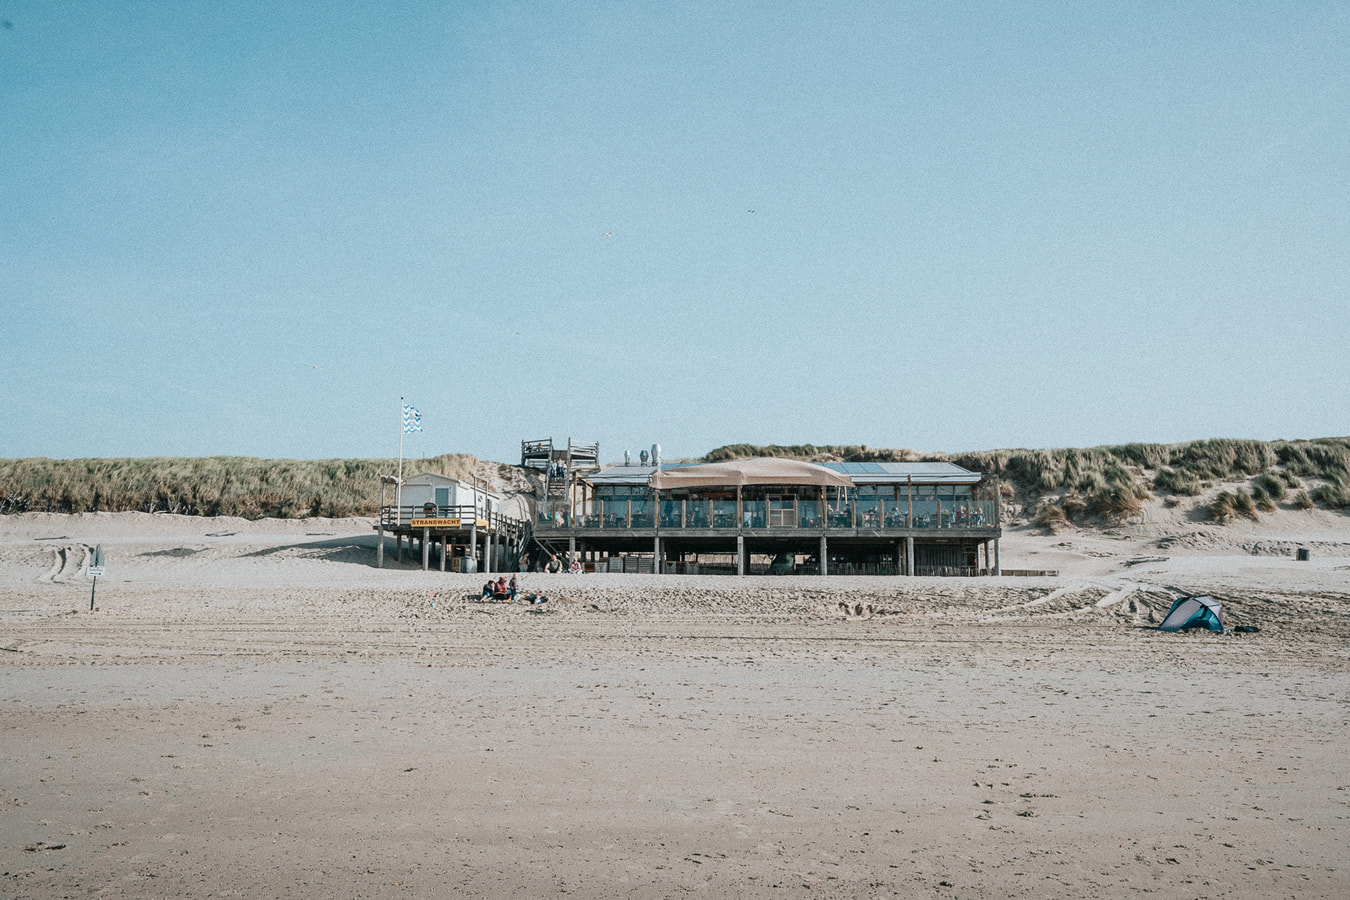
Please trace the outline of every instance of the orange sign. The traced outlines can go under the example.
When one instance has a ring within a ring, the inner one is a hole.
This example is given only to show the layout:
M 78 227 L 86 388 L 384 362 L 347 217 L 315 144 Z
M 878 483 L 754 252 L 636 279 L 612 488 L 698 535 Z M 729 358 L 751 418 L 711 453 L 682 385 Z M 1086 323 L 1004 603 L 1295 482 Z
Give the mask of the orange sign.
M 416 528 L 456 528 L 469 527 L 475 523 L 471 520 L 457 518 L 411 518 L 409 527 Z M 478 528 L 488 528 L 488 520 L 480 518 L 476 523 Z

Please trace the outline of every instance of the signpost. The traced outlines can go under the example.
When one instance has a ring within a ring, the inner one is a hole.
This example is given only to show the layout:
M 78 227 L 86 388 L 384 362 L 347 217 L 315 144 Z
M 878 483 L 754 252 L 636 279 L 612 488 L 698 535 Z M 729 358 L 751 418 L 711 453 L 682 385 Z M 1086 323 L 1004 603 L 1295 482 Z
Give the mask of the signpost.
M 94 611 L 95 605 L 95 598 L 97 582 L 97 578 L 105 574 L 104 559 L 104 552 L 100 543 L 94 551 L 86 574 L 92 579 L 90 611 Z

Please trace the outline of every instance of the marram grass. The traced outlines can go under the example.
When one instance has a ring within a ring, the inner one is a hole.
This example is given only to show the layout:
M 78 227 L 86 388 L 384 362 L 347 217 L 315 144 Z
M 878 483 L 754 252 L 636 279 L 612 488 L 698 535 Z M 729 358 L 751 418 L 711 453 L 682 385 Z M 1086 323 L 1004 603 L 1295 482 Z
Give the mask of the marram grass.
M 1225 522 L 1236 516 L 1256 515 L 1257 508 L 1271 510 L 1293 490 L 1302 492 L 1290 502 L 1300 509 L 1318 503 L 1330 508 L 1350 508 L 1350 438 L 1327 438 L 1302 441 L 1206 440 L 1170 445 L 1137 443 L 1089 448 L 996 450 L 954 454 L 921 454 L 907 449 L 887 450 L 858 445 L 729 445 L 708 453 L 706 461 L 756 456 L 780 456 L 819 461 L 948 461 L 1001 478 L 1006 497 L 1017 497 L 1034 513 L 1033 520 L 1051 529 L 1091 517 L 1108 520 L 1125 519 L 1138 514 L 1149 494 L 1196 496 L 1219 484 L 1255 482 L 1251 491 L 1242 488 L 1243 500 L 1231 491 L 1210 514 Z M 1304 492 L 1303 479 L 1325 482 Z
M 0 512 L 42 511 L 59 512 L 127 511 L 166 512 L 205 516 L 282 517 L 375 515 L 380 500 L 379 476 L 397 472 L 397 460 L 377 459 L 333 460 L 297 460 L 240 457 L 140 458 L 55 460 L 46 458 L 0 459 Z M 405 475 L 427 470 L 457 477 L 469 474 L 474 458 L 453 453 L 431 458 L 404 462 Z
M 1350 437 L 1299 441 L 1208 440 L 1169 445 L 1139 443 L 1078 449 L 1013 449 L 950 454 L 873 448 L 863 445 L 728 445 L 709 452 L 703 461 L 772 456 L 821 461 L 947 461 L 999 477 L 1005 499 L 1017 502 L 1048 527 L 1089 520 L 1125 519 L 1138 514 L 1149 494 L 1195 496 L 1220 485 L 1232 484 L 1231 497 L 1210 513 L 1225 519 L 1249 514 L 1238 490 L 1251 502 L 1252 515 L 1283 501 L 1297 508 L 1350 508 Z M 396 459 L 310 460 L 210 457 L 52 460 L 44 458 L 0 459 L 0 512 L 164 511 L 200 515 L 233 515 L 247 518 L 374 515 L 379 502 L 379 476 L 396 472 Z M 468 455 L 449 454 L 405 463 L 405 475 L 419 470 L 466 477 L 477 460 Z

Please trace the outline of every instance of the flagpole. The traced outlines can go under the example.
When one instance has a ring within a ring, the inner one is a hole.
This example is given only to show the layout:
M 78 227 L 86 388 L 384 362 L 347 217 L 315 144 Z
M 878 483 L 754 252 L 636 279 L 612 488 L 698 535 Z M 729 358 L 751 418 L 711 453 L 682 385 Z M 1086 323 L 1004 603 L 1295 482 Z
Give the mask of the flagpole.
M 399 436 L 399 450 L 398 479 L 396 487 L 396 522 L 401 513 L 401 494 L 403 459 L 403 447 L 404 425 L 403 421 L 404 413 L 404 397 L 400 395 Z

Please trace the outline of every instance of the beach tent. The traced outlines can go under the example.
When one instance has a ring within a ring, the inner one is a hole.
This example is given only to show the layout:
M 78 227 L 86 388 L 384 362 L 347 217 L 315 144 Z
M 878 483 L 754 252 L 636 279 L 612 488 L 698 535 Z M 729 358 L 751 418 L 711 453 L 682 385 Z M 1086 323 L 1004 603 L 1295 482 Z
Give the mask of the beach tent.
M 1203 628 L 1213 631 L 1224 631 L 1222 606 L 1219 600 L 1207 595 L 1178 598 L 1160 625 L 1160 630 L 1172 632 L 1195 628 Z

